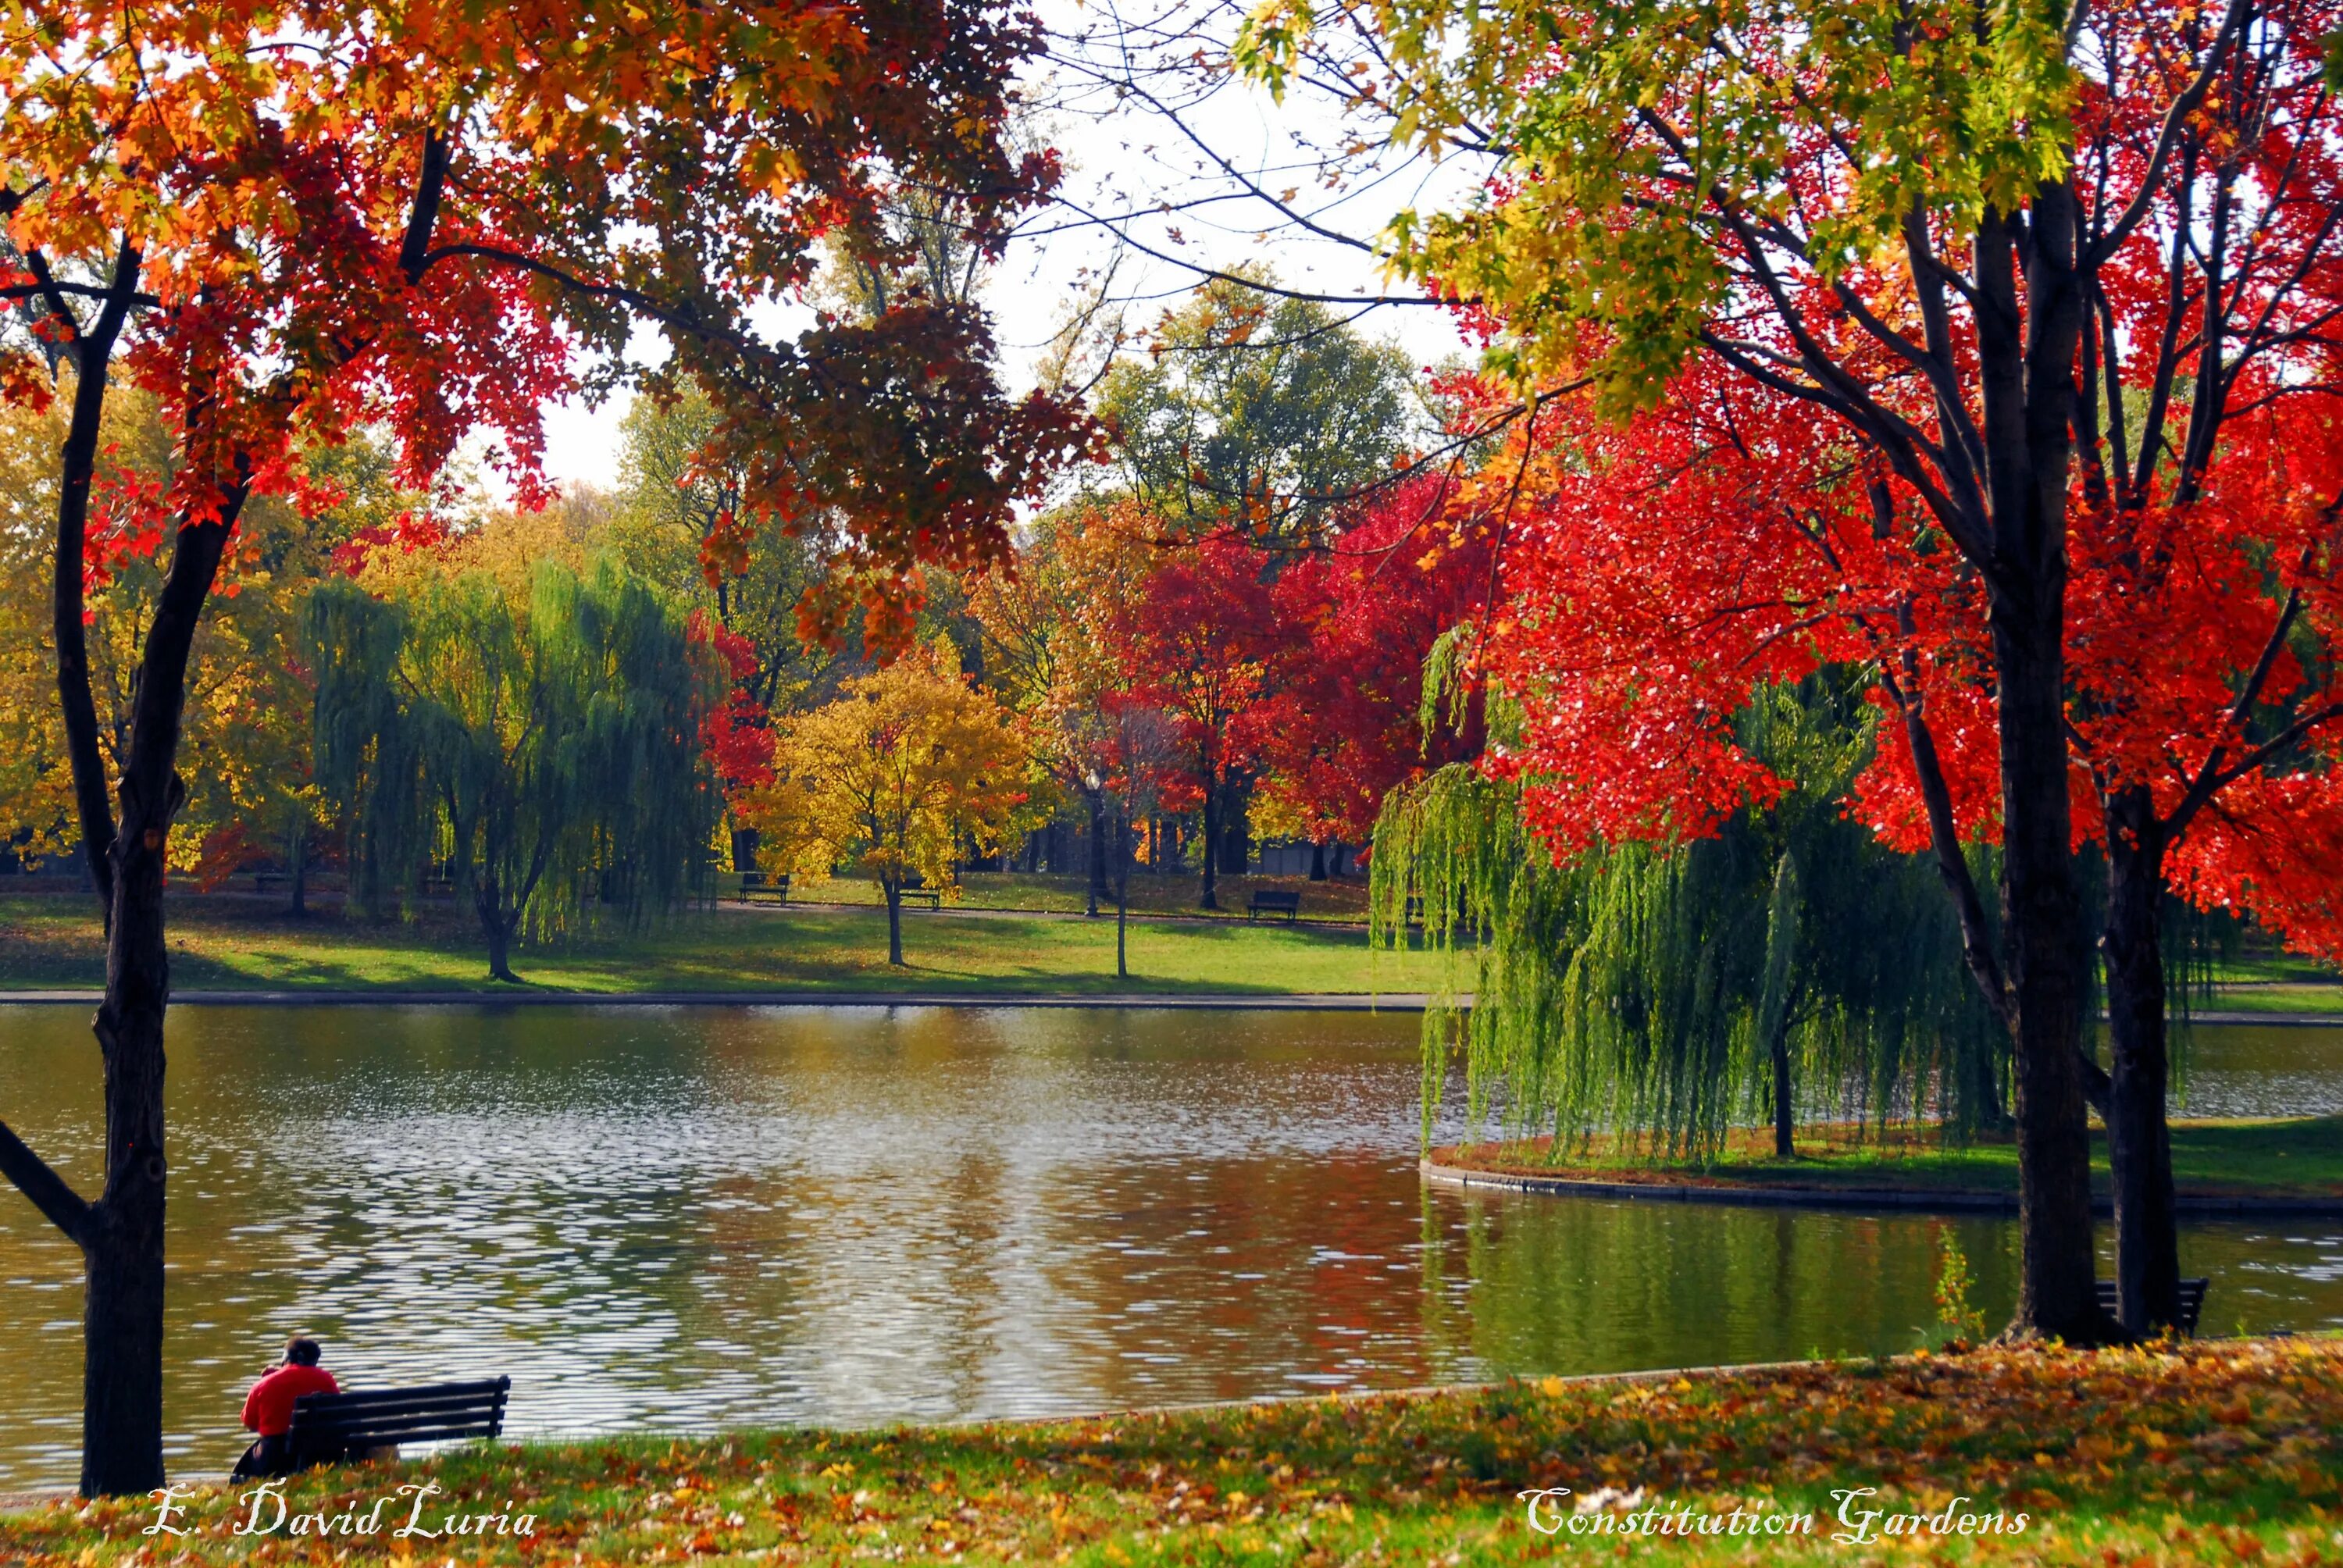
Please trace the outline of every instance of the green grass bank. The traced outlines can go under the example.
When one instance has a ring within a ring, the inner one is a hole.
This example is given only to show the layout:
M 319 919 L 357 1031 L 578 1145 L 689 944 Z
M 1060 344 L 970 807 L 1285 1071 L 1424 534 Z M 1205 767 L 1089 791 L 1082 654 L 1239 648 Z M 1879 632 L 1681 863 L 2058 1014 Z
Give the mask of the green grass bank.
M 2343 1341 L 2227 1341 L 2089 1353 L 2027 1347 L 1634 1380 L 1515 1382 L 1481 1389 L 1033 1423 L 843 1433 L 811 1431 L 465 1450 L 425 1462 L 312 1473 L 288 1486 L 287 1527 L 237 1538 L 252 1507 L 216 1487 L 182 1496 L 181 1535 L 156 1547 L 151 1503 L 61 1503 L 0 1513 L 0 1559 L 36 1568 L 141 1563 L 919 1563 L 1129 1564 L 1465 1564 L 1622 1559 L 1697 1565 L 1730 1563 L 2333 1563 L 2343 1552 Z M 396 1538 L 416 1496 L 398 1486 L 435 1485 L 421 1524 L 529 1515 L 530 1533 Z M 358 1521 L 387 1497 L 374 1533 L 291 1534 L 291 1513 Z M 1554 1488 L 1535 1523 L 1521 1493 Z
M 589 933 L 520 949 L 513 965 L 525 982 L 538 989 L 590 992 L 804 990 L 1001 991 L 1069 994 L 1141 991 L 1288 994 L 1421 991 L 1432 983 L 1436 955 L 1371 950 L 1363 927 L 1231 920 L 1133 920 L 1128 932 L 1131 979 L 1117 979 L 1113 919 L 906 910 L 904 969 L 888 965 L 884 914 L 878 910 L 721 906 L 687 910 L 647 930 Z M 276 897 L 173 895 L 168 913 L 174 987 L 179 990 L 511 990 L 489 980 L 477 930 L 450 905 L 433 906 L 414 920 L 366 924 L 327 909 L 297 920 Z M 103 983 L 104 950 L 93 906 L 83 895 L 0 896 L 0 992 L 97 986 Z
M 1947 1147 L 1926 1129 L 1892 1129 L 1856 1140 L 1846 1129 L 1810 1129 L 1799 1141 L 1797 1157 L 1785 1161 L 1773 1155 L 1771 1131 L 1746 1129 L 1733 1131 L 1715 1161 L 1670 1160 L 1640 1144 L 1603 1138 L 1554 1158 L 1550 1139 L 1444 1147 L 1431 1151 L 1434 1163 L 1467 1171 L 1621 1183 L 1810 1190 L 1820 1193 L 1879 1189 L 2014 1196 L 2017 1190 L 2016 1147 L 2006 1140 Z M 2177 1120 L 2171 1124 L 2171 1146 L 2177 1188 L 2184 1196 L 2343 1199 L 2343 1115 L 2273 1121 Z M 2093 1131 L 2093 1176 L 2104 1191 L 2109 1170 L 2104 1133 Z

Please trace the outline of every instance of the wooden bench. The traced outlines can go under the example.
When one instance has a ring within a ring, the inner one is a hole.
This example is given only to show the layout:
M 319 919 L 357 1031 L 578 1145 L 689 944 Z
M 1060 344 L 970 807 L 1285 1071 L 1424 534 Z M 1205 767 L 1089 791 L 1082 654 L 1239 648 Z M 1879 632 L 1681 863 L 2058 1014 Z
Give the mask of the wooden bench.
M 1251 894 L 1247 907 L 1247 918 L 1250 922 L 1263 913 L 1283 913 L 1291 923 L 1297 920 L 1301 898 L 1300 892 L 1278 890 L 1261 890 Z
M 770 902 L 779 904 L 787 904 L 791 884 L 791 873 L 786 873 L 769 879 L 761 873 L 751 871 L 741 874 L 739 900 L 744 903 Z
M 268 892 L 273 885 L 283 882 L 286 879 L 283 873 L 273 871 L 254 871 L 253 876 L 256 892 L 263 894 Z
M 906 878 L 898 890 L 899 901 L 902 903 L 920 903 L 930 910 L 940 910 L 940 893 L 926 887 L 922 877 L 914 874 Z
M 2208 1282 L 2208 1278 L 2183 1278 L 2178 1282 L 2179 1331 L 2193 1337 L 2196 1333 Z M 2108 1317 L 2120 1320 L 2118 1282 L 2102 1278 L 2095 1281 L 2098 1306 Z
M 377 1450 L 409 1443 L 500 1436 L 510 1383 L 509 1376 L 493 1379 L 333 1394 L 311 1394 L 297 1399 L 289 1432 L 289 1463 L 296 1469 L 343 1462 Z

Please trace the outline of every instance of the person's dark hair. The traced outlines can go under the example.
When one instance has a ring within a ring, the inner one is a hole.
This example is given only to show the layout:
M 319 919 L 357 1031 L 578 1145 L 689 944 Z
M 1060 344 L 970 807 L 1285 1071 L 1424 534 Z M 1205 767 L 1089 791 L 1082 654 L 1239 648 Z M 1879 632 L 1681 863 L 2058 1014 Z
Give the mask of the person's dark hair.
M 286 1346 L 285 1358 L 287 1364 L 311 1367 L 317 1366 L 321 1358 L 322 1351 L 317 1342 L 308 1337 L 297 1335 L 290 1339 Z

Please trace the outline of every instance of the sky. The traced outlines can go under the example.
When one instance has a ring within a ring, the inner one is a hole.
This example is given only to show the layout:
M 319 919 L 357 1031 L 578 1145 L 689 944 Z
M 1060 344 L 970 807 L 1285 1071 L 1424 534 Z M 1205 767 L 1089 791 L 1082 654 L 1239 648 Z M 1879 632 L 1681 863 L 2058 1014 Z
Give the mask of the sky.
M 1272 192 L 1300 191 L 1297 206 L 1325 227 L 1372 237 L 1401 206 L 1456 196 L 1470 171 L 1401 161 L 1363 171 L 1340 191 L 1318 183 L 1316 147 L 1342 140 L 1340 120 L 1317 101 L 1274 103 L 1263 88 L 1226 77 L 1201 85 L 1153 74 L 1103 40 L 1137 34 L 1159 40 L 1153 55 L 1188 53 L 1194 21 L 1223 36 L 1233 10 L 1211 0 L 1168 25 L 1169 11 L 1144 18 L 1060 0 L 1041 8 L 1057 57 L 1027 72 L 1026 87 L 1040 114 L 1040 131 L 1065 162 L 1067 202 L 1031 215 L 986 282 L 983 298 L 994 316 L 1004 379 L 1015 389 L 1028 387 L 1073 302 L 1111 264 L 1113 296 L 1132 329 L 1181 301 L 1201 278 L 1192 267 L 1266 263 L 1286 286 L 1348 297 L 1405 291 L 1383 278 L 1374 256 L 1306 234 L 1259 203 L 1236 196 L 1236 183 L 1211 161 L 1215 155 Z M 593 408 L 573 401 L 547 407 L 547 470 L 565 487 L 614 487 L 618 477 L 623 395 Z M 1401 343 L 1420 364 L 1434 364 L 1469 352 L 1445 311 L 1418 305 L 1366 308 L 1357 321 L 1361 331 Z M 1176 124 L 1148 103 L 1185 95 Z M 1105 85 L 1111 78 L 1141 85 L 1117 102 Z M 638 350 L 656 354 L 656 338 L 644 334 Z

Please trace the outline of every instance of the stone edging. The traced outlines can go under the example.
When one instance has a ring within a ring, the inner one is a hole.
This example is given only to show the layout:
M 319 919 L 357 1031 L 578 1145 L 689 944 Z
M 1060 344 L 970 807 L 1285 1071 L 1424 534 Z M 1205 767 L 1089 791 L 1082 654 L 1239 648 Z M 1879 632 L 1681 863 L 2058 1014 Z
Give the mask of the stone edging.
M 1526 1173 L 1473 1171 L 1424 1160 L 1418 1167 L 1423 1179 L 1447 1185 L 1569 1196 L 1618 1198 L 1638 1201 L 1778 1207 L 1948 1211 L 2016 1212 L 2018 1201 L 2014 1193 L 1880 1188 L 1849 1189 L 1745 1185 L 1715 1186 L 1679 1182 L 1616 1182 Z M 2176 1210 L 2185 1214 L 2343 1217 L 2343 1198 L 2229 1196 L 2182 1193 L 2176 1197 Z M 2110 1200 L 2094 1197 L 2095 1212 L 2111 1212 Z

